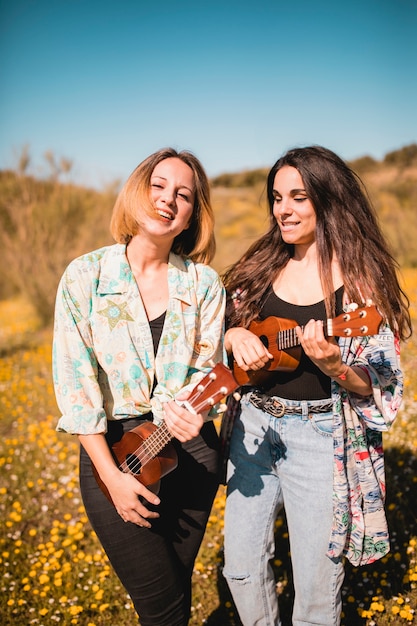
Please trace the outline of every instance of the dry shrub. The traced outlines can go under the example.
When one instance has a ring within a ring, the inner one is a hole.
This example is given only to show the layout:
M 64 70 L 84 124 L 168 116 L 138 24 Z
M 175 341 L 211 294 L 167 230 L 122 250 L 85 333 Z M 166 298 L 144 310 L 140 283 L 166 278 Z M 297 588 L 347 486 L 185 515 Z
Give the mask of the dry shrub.
M 56 289 L 60 276 L 70 260 L 94 247 L 108 243 L 112 240 L 108 231 L 109 218 L 115 197 L 113 192 L 100 193 L 68 184 L 62 184 L 54 180 L 41 181 L 11 172 L 2 172 L 0 176 L 0 242 L 3 262 L 0 269 L 3 287 L 2 297 L 10 296 L 16 289 L 31 301 L 43 323 L 47 324 L 52 319 Z

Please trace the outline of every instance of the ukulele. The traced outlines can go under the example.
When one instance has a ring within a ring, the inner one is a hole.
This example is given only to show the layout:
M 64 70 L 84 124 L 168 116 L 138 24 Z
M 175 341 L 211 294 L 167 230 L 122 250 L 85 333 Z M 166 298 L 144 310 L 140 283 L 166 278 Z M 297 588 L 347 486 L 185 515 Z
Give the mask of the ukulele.
M 251 385 L 255 386 L 264 383 L 270 376 L 271 372 L 280 371 L 287 372 L 294 371 L 298 365 L 301 357 L 301 347 L 295 329 L 298 324 L 293 320 L 271 316 L 261 321 L 253 321 L 249 326 L 249 330 L 257 336 L 274 357 L 261 369 L 244 371 L 235 362 L 233 366 L 233 372 L 236 380 L 240 386 Z M 324 331 L 326 336 L 358 336 L 373 335 L 378 332 L 382 317 L 374 305 L 369 305 L 352 311 L 344 313 L 333 319 L 328 319 L 324 324 Z
M 178 460 L 176 452 L 171 442 L 173 436 L 163 421 L 159 427 L 152 422 L 145 422 L 122 435 L 121 439 L 112 446 L 111 451 L 120 471 L 131 474 L 139 481 L 155 493 L 159 491 L 160 479 L 177 467 Z M 200 382 L 192 391 L 190 397 L 178 403 L 192 412 L 199 413 L 206 410 L 237 389 L 238 385 L 230 369 L 219 362 Z M 112 503 L 112 500 L 107 488 L 98 474 L 96 468 L 92 465 L 94 475 L 102 491 Z

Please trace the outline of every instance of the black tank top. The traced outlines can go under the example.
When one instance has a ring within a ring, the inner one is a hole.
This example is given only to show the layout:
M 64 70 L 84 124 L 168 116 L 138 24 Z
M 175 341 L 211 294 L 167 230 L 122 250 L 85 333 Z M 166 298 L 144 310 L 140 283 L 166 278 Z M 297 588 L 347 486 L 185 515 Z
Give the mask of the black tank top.
M 166 311 L 158 317 L 153 320 L 152 319 L 149 323 L 152 336 L 154 349 L 154 354 L 156 355 L 158 348 L 159 343 L 162 332 L 165 319 L 166 315 Z M 152 393 L 155 388 L 157 384 L 157 380 L 155 375 Z
M 156 355 L 160 339 L 162 332 L 165 319 L 166 315 L 166 311 L 158 317 L 153 320 L 152 319 L 149 323 L 152 336 L 154 348 L 154 354 Z
M 299 365 L 294 372 L 280 372 L 272 373 L 270 379 L 262 385 L 261 391 L 269 395 L 273 395 L 293 400 L 315 400 L 329 398 L 331 393 L 331 379 L 322 372 L 302 351 Z M 310 319 L 326 320 L 324 300 L 312 305 L 304 306 L 295 305 L 284 301 L 277 296 L 271 287 L 266 300 L 260 312 L 260 319 L 264 319 L 270 316 L 274 316 L 293 320 L 303 327 Z M 344 289 L 342 285 L 335 293 L 336 299 L 336 316 L 343 312 L 343 295 Z

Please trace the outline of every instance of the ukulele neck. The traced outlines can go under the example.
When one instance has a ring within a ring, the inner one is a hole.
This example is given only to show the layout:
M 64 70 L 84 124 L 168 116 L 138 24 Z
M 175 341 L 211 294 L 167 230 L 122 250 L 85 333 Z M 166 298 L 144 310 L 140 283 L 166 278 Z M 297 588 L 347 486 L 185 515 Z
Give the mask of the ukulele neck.
M 277 333 L 277 344 L 278 350 L 283 350 L 301 345 L 297 335 L 295 327 L 288 329 L 282 330 Z M 329 337 L 333 336 L 332 319 L 328 319 L 323 322 L 323 328 L 325 336 Z M 299 325 L 302 331 L 304 331 L 304 326 Z

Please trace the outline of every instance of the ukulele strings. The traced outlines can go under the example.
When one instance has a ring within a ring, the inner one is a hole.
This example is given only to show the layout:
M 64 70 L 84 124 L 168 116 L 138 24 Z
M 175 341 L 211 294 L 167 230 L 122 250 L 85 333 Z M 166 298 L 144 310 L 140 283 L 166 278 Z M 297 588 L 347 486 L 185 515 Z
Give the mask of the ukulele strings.
M 167 429 L 165 422 L 164 422 L 144 440 L 142 442 L 137 449 L 130 453 L 130 458 L 135 458 L 135 462 L 130 464 L 125 460 L 118 466 L 123 472 L 137 474 L 139 473 L 141 468 L 156 456 L 158 452 L 164 448 L 172 438 L 172 436 Z
M 142 442 L 139 447 L 130 454 L 130 458 L 135 458 L 134 462 L 129 464 L 125 459 L 118 467 L 125 473 L 131 473 L 136 475 L 140 472 L 141 468 L 154 458 L 169 442 L 172 438 L 171 434 L 168 430 L 164 421 L 159 427 L 144 440 Z M 215 378 L 214 375 L 207 383 L 205 387 L 200 383 L 197 388 L 199 393 L 205 390 Z M 198 413 L 204 406 L 204 401 L 194 407 L 194 410 Z M 190 398 L 188 402 L 192 399 Z
M 287 349 L 298 345 L 299 341 L 294 327 L 289 329 L 282 330 L 278 332 L 278 340 L 277 344 L 279 350 Z
M 165 421 L 160 426 L 144 440 L 136 450 L 132 452 L 130 456 L 135 458 L 135 462 L 130 464 L 125 460 L 119 465 L 119 469 L 126 473 L 131 473 L 136 475 L 140 472 L 141 468 L 154 458 L 169 442 L 173 437 L 168 430 Z M 216 374 L 212 372 L 205 386 L 201 382 L 196 389 L 197 393 L 196 398 L 200 397 L 200 403 L 194 404 L 193 393 L 187 401 L 188 403 L 193 402 L 192 408 L 197 413 L 201 411 L 207 403 L 211 406 L 215 404 L 215 400 L 211 398 L 206 402 L 201 400 L 201 396 L 210 384 L 217 378 Z M 220 389 L 221 397 L 227 395 L 228 390 L 225 386 Z

